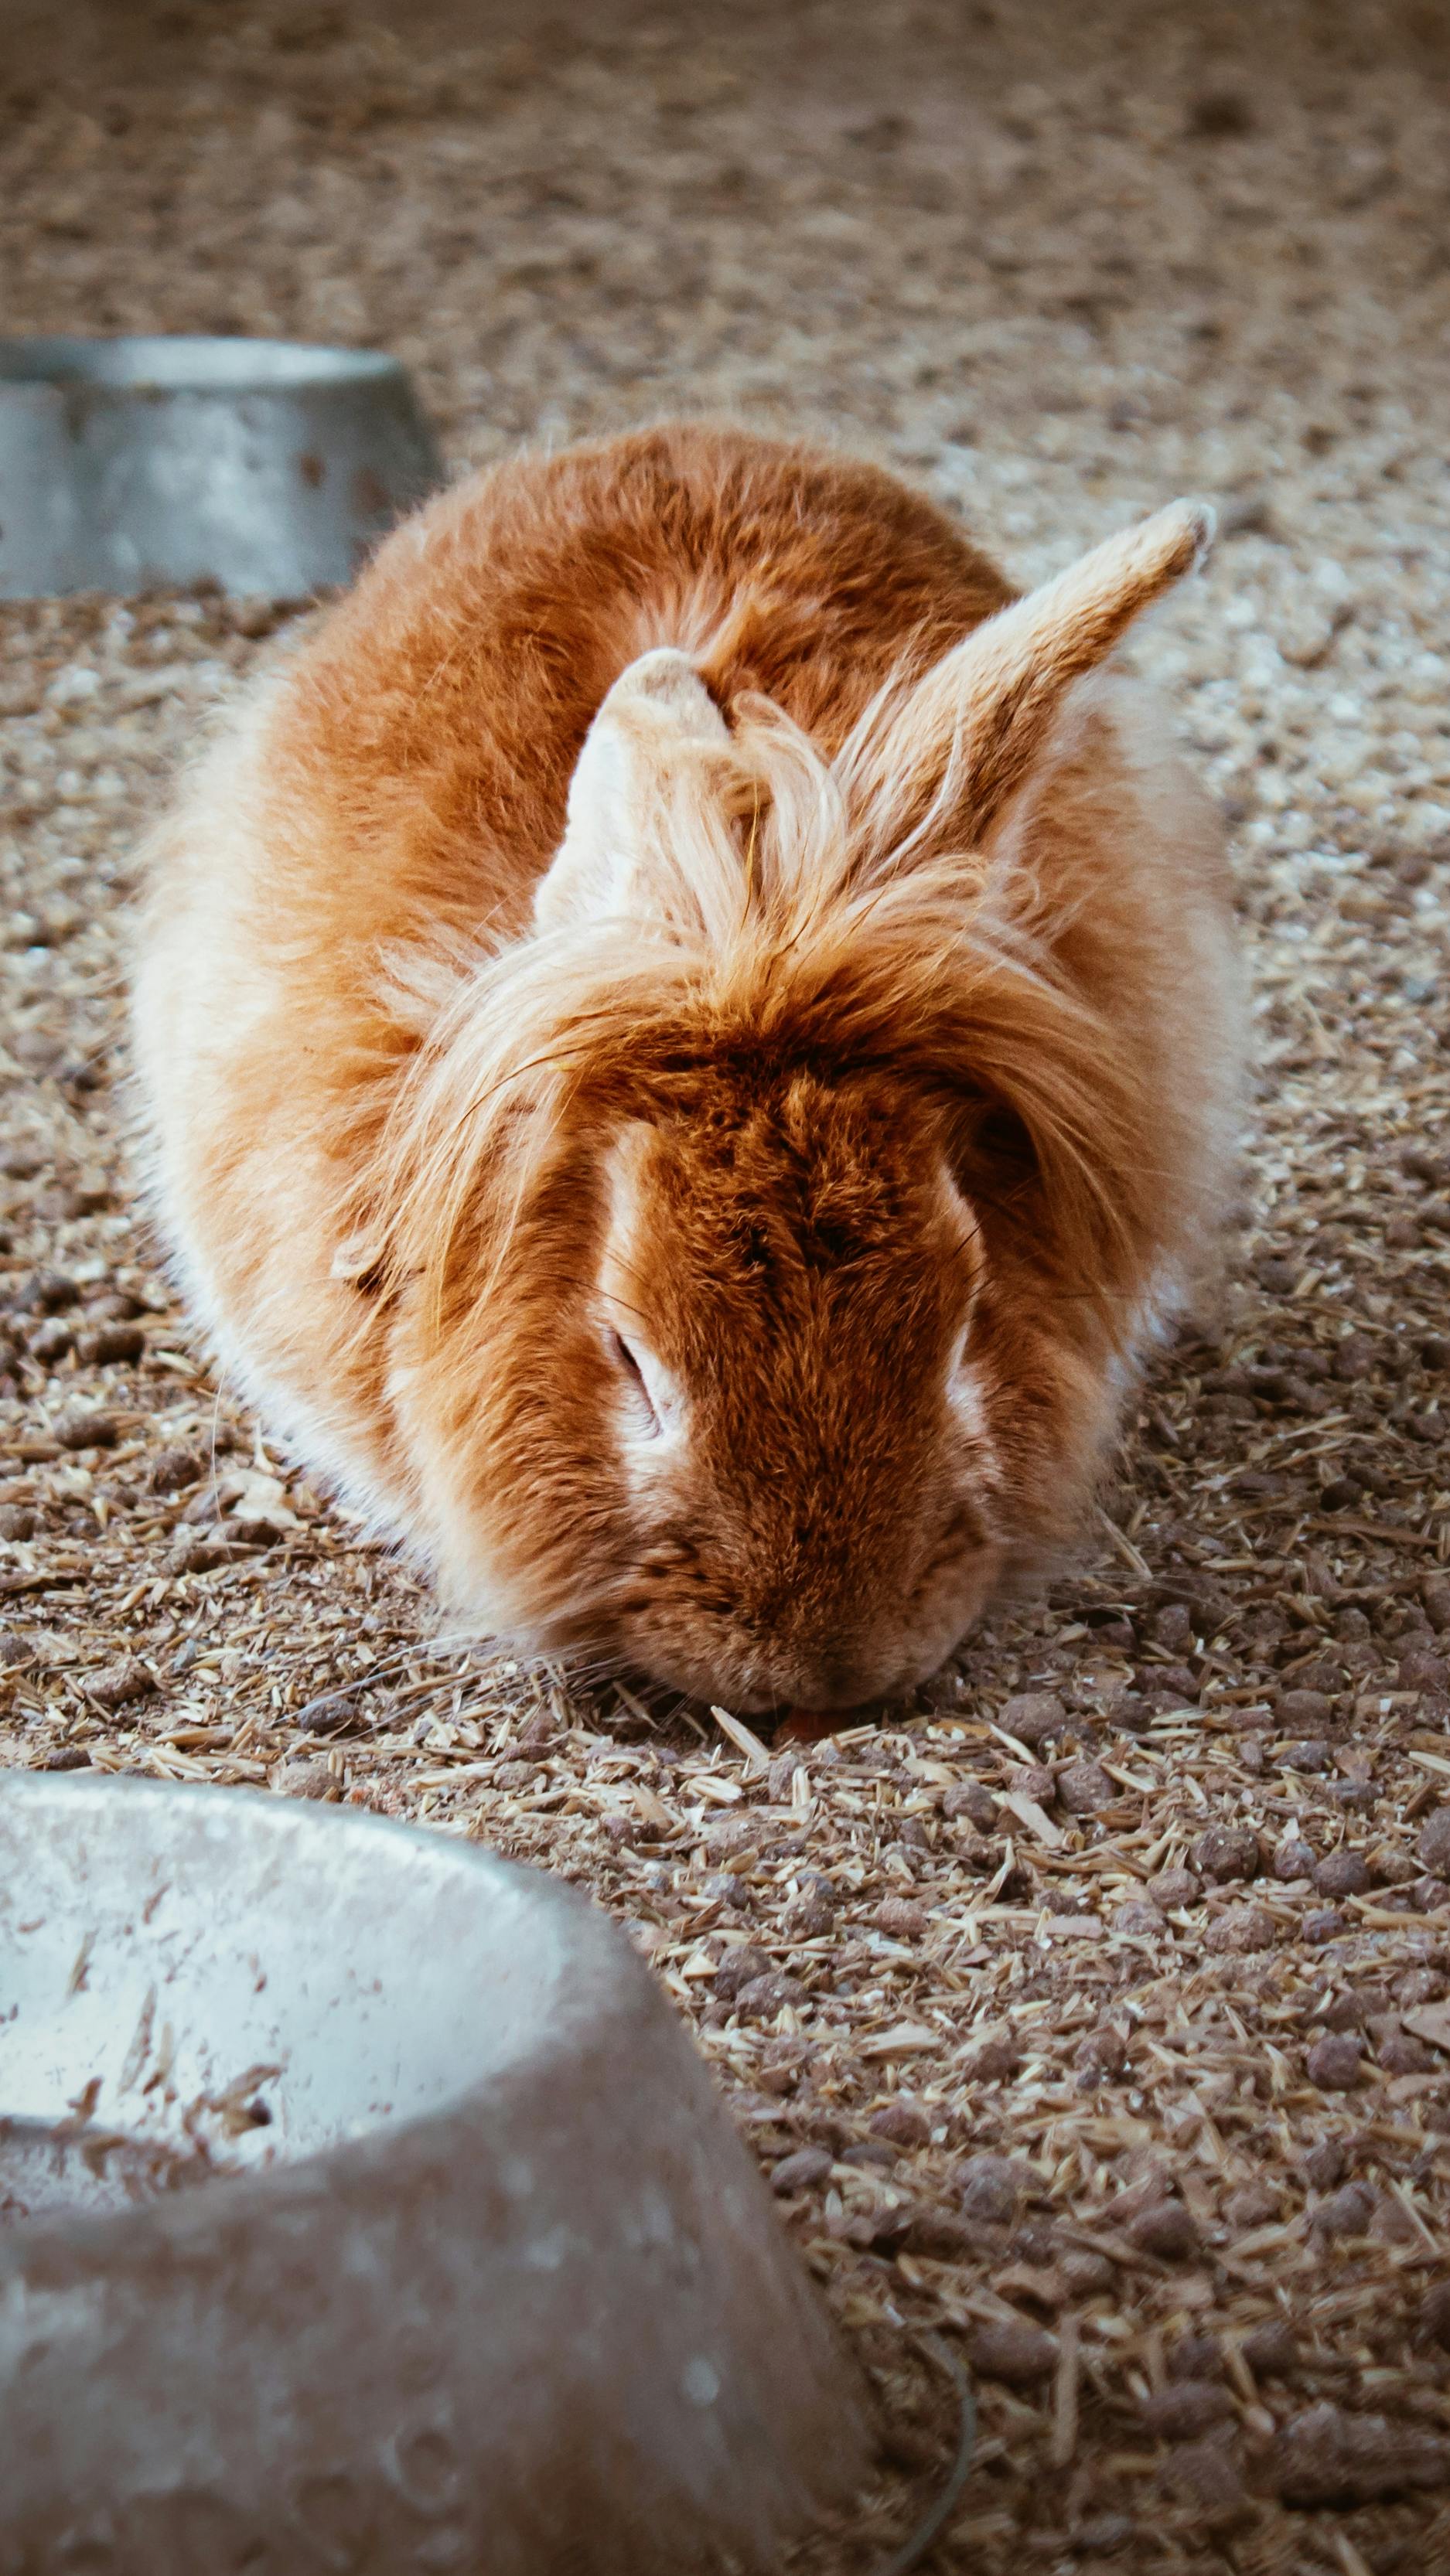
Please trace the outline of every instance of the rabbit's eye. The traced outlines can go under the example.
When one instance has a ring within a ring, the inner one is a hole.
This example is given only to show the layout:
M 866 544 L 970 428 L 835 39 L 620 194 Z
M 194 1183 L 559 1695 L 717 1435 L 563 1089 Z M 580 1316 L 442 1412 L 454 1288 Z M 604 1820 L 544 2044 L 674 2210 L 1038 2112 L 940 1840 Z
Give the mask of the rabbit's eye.
M 611 1336 L 614 1357 L 622 1371 L 631 1383 L 634 1391 L 647 1416 L 652 1434 L 658 1437 L 663 1428 L 639 1358 L 624 1337 L 616 1331 Z

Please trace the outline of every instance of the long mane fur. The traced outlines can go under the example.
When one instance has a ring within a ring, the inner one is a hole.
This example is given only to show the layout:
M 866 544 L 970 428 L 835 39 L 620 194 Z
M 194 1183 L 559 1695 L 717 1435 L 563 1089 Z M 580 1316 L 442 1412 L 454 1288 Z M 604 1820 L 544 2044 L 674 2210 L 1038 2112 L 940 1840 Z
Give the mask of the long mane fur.
M 426 1277 L 440 1318 L 461 1228 L 480 1219 L 487 1266 L 505 1259 L 513 1229 L 581 1100 L 634 1087 L 641 1096 L 665 1094 L 672 1070 L 699 1053 L 750 1052 L 763 1065 L 802 1062 L 816 1069 L 889 1067 L 947 1102 L 997 1105 L 1021 1122 L 1036 1161 L 1040 1216 L 1114 1340 L 1124 1331 L 1119 1292 L 1130 1264 L 1136 1202 L 1161 1190 L 1129 1063 L 1106 1022 L 1069 983 L 1032 916 L 1032 885 L 1018 863 L 940 843 L 962 810 L 950 764 L 929 810 L 904 832 L 901 803 L 884 791 L 870 755 L 906 677 L 878 695 L 832 761 L 778 708 L 760 698 L 739 703 L 725 782 L 716 763 L 685 765 L 654 848 L 649 910 L 543 929 L 500 945 L 401 951 L 388 962 L 393 1005 L 420 1031 L 417 1053 L 394 1093 L 371 1217 L 399 1271 Z

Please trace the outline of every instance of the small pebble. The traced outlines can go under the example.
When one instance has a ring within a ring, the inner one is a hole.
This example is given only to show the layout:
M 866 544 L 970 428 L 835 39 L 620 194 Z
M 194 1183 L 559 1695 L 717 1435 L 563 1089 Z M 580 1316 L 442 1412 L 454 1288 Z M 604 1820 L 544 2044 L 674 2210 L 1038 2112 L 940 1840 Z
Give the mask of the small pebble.
M 1353 2412 L 1326 2402 L 1293 2419 L 1277 2436 L 1271 2473 L 1280 2496 L 1291 2505 L 1305 2507 L 1364 2505 L 1423 2489 L 1438 2490 L 1450 2481 L 1450 2441 L 1413 2421 Z
M 905 2250 L 941 2262 L 960 2262 L 977 2250 L 978 2232 L 971 2222 L 955 2211 L 933 2206 L 911 2211 L 904 2239 Z
M 1286 2378 L 1294 2372 L 1298 2360 L 1297 2346 L 1292 2328 L 1282 2319 L 1270 2319 L 1249 2330 L 1240 2347 L 1243 2358 L 1256 2378 Z
M 1016 2387 L 1031 2386 L 1053 2374 L 1059 2357 L 1056 2337 L 1026 2320 L 985 2322 L 977 2330 L 968 2349 L 971 2366 L 982 2377 Z
M 1016 2074 L 1021 2063 L 1021 2048 L 1010 2034 L 995 2034 L 980 2042 L 968 2054 L 964 2062 L 964 2074 L 968 2080 L 986 2083 L 1005 2080 Z
M 1332 2190 L 1342 2179 L 1347 2166 L 1347 2155 L 1343 2142 L 1335 2138 L 1325 2138 L 1304 2158 L 1304 2173 L 1309 2184 L 1318 2191 Z
M 1359 1383 L 1371 1378 L 1376 1367 L 1378 1355 L 1376 1343 L 1367 1336 L 1351 1334 L 1340 1342 L 1331 1365 L 1332 1375 L 1342 1383 Z
M 1291 1689 L 1282 1692 L 1277 1696 L 1276 1709 L 1280 1721 L 1286 1730 L 1308 1736 L 1323 1728 L 1333 1717 L 1332 1701 L 1326 1694 L 1306 1689 Z
M 751 1944 L 742 1944 L 728 1950 L 716 1970 L 713 1981 L 713 1991 L 716 1997 L 728 2002 L 734 2000 L 744 1987 L 767 1975 L 771 1969 L 771 1961 L 765 1952 Z
M 1346 2091 L 1356 2086 L 1360 2078 L 1363 2043 L 1354 2033 L 1329 2031 L 1314 2042 L 1306 2057 L 1306 2072 L 1310 2081 L 1322 2091 Z
M 1149 1631 L 1153 1643 L 1166 1650 L 1170 1655 L 1185 1656 L 1194 1653 L 1197 1644 L 1193 1615 L 1188 1605 L 1181 1601 L 1163 1606 L 1151 1619 Z
M 1136 2526 L 1130 2516 L 1120 2513 L 1104 2513 L 1091 2516 L 1076 2526 L 1072 2536 L 1076 2548 L 1093 2556 L 1110 2555 L 1122 2549 L 1134 2535 Z
M 837 1899 L 835 1889 L 823 1876 L 817 1875 L 807 1881 L 786 1909 L 782 1919 L 782 1930 L 794 1941 L 816 1940 L 827 1936 L 834 1927 L 837 1915 Z M 741 1901 L 746 1893 L 744 1882 L 736 1878 L 732 1883 L 736 1893 L 734 1901 Z
M 924 2145 L 930 2137 L 931 2120 L 923 2106 L 908 2095 L 899 2096 L 872 2115 L 869 2124 L 872 2134 L 897 2146 L 910 2147 Z
M 1115 1909 L 1110 1919 L 1110 1928 L 1117 1934 L 1136 1937 L 1162 1936 L 1164 1928 L 1161 1915 L 1155 1905 L 1139 1900 L 1129 1900 Z
M 1201 1695 L 1201 1683 L 1190 1667 L 1176 1662 L 1149 1668 L 1155 1688 L 1158 1692 L 1167 1694 L 1171 1703 L 1188 1706 L 1197 1705 Z
M 357 1699 L 345 1693 L 329 1694 L 309 1711 L 307 1722 L 313 1733 L 325 1736 L 343 1736 L 358 1726 L 360 1712 Z M 180 1655 L 173 1660 L 170 1670 L 174 1675 L 187 1668 Z
M 1375 1806 L 1378 1794 L 1372 1782 L 1361 1779 L 1346 1779 L 1329 1782 L 1326 1794 L 1345 1812 L 1367 1812 Z
M 1216 2428 L 1206 2439 L 1179 2444 L 1170 2451 L 1163 2472 L 1163 2484 L 1189 2500 L 1211 2528 L 1232 2525 L 1248 2518 L 1251 2508 L 1248 2491 L 1236 2461 Z
M 759 1850 L 766 1835 L 767 1826 L 759 1814 L 727 1817 L 711 1829 L 706 1837 L 706 1848 L 711 1858 L 719 1864 L 749 1858 Z M 774 1848 L 779 1849 L 778 1839 Z
M 1129 2051 L 1123 2035 L 1111 2025 L 1104 2025 L 1081 2042 L 1074 2056 L 1074 2066 L 1080 2080 L 1095 2084 L 1121 2075 L 1128 2065 Z
M 1116 2278 L 1114 2267 L 1109 2258 L 1085 2248 L 1068 2248 L 1058 2257 L 1058 2268 L 1065 2284 L 1072 2296 L 1082 2298 L 1090 2297 L 1113 2286 Z
M 273 1768 L 269 1785 L 286 1795 L 322 1803 L 336 1803 L 342 1799 L 344 1785 L 324 1757 L 312 1760 L 300 1759 L 285 1762 Z
M 1418 1856 L 1428 1874 L 1450 1878 L 1450 1803 L 1437 1808 L 1421 1829 L 1417 1846 Z
M 972 2219 L 996 2222 L 1009 2221 L 1016 2213 L 1031 2178 L 1018 2161 L 983 2152 L 964 2161 L 957 2169 L 956 2178 L 962 2212 Z
M 998 1722 L 1006 1732 L 1028 1746 L 1035 1746 L 1047 1736 L 1062 1729 L 1066 1721 L 1066 1711 L 1063 1701 L 1057 1695 L 1048 1693 L 1026 1693 L 1009 1699 L 1000 1710 Z
M 54 1424 L 54 1436 L 63 1448 L 72 1451 L 82 1451 L 88 1448 L 105 1449 L 116 1445 L 121 1435 L 121 1428 L 114 1416 L 104 1411 L 76 1408 L 63 1413 Z
M 1187 2379 L 1154 2392 L 1140 2402 L 1140 2415 L 1148 2432 L 1171 2439 L 1192 2439 L 1233 2414 L 1232 2400 L 1222 2383 Z
M 1269 1294 L 1275 1296 L 1287 1296 L 1292 1294 L 1297 1285 L 1301 1266 L 1294 1260 L 1270 1254 L 1264 1254 L 1257 1257 L 1252 1266 L 1259 1285 Z
M 135 1660 L 127 1660 L 99 1670 L 86 1677 L 84 1686 L 90 1699 L 105 1710 L 117 1710 L 153 1693 L 157 1687 L 155 1678 L 145 1665 Z
M 1060 1802 L 1070 1815 L 1091 1815 L 1114 1803 L 1121 1793 L 1106 1771 L 1092 1759 L 1079 1759 L 1065 1765 L 1056 1775 L 1057 1794 Z
M 773 2015 L 786 2005 L 796 2005 L 802 2000 L 803 1990 L 797 1980 L 783 1974 L 772 1972 L 758 1976 L 740 1987 L 733 1998 L 736 2012 L 747 2018 L 762 2018 Z
M 1374 2210 L 1374 2194 L 1364 2183 L 1350 2182 L 1331 2193 L 1318 2203 L 1313 2213 L 1313 2226 L 1323 2235 L 1333 2237 L 1362 2235 L 1367 2232 Z
M 1276 2194 L 1263 2182 L 1250 2181 L 1230 2194 L 1224 2204 L 1224 2219 L 1234 2233 L 1244 2233 L 1273 2221 L 1278 2215 L 1279 2204 Z
M 784 2197 L 810 2190 L 826 2180 L 832 2170 L 833 2158 L 828 2150 L 811 2144 L 793 2151 L 773 2167 L 770 2178 L 773 2191 L 778 2195 Z
M 981 1832 L 991 1832 L 1001 1822 L 996 1800 L 985 1786 L 978 1782 L 966 1782 L 945 1790 L 942 1801 L 942 1814 L 947 1820 L 967 1819 Z
M 1319 1894 L 1337 1900 L 1361 1894 L 1370 1886 L 1370 1871 L 1361 1852 L 1340 1849 L 1327 1855 L 1315 1865 L 1312 1874 L 1314 1886 Z
M 210 1462 L 207 1454 L 200 1449 L 179 1445 L 170 1445 L 159 1451 L 153 1460 L 148 1481 L 153 1492 L 167 1494 L 178 1492 L 199 1481 L 208 1471 Z
M 1197 1903 L 1202 1894 L 1201 1883 L 1194 1873 L 1184 1868 L 1164 1870 L 1148 1882 L 1148 1893 L 1155 1906 L 1164 1911 L 1174 1910 Z
M 80 1297 L 80 1283 L 69 1275 L 55 1271 L 41 1271 L 33 1277 L 17 1301 L 32 1311 L 47 1314 L 55 1313 L 74 1305 Z
M 1009 1772 L 1008 1786 L 1012 1791 L 1029 1797 L 1045 1807 L 1050 1807 L 1056 1796 L 1056 1776 L 1050 1768 L 1040 1765 L 1018 1765 Z
M 1450 1686 L 1450 1663 L 1442 1656 L 1421 1650 L 1412 1650 L 1400 1658 L 1397 1673 L 1397 1686 L 1402 1690 L 1422 1693 L 1444 1693 Z
M 145 1335 L 138 1325 L 129 1323 L 111 1323 L 80 1336 L 77 1347 L 81 1358 L 89 1365 L 98 1366 L 114 1364 L 132 1365 L 142 1360 L 146 1347 Z
M 1255 1904 L 1230 1905 L 1211 1923 L 1205 1935 L 1205 1949 L 1216 1954 L 1246 1955 L 1272 1947 L 1278 1936 L 1278 1927 L 1274 1917 L 1265 1906 Z
M 1202 1877 L 1214 1882 L 1250 1881 L 1258 1874 L 1261 1858 L 1257 1837 L 1249 1827 L 1214 1824 L 1200 1835 L 1193 1849 L 1194 1866 Z
M 875 1920 L 879 1928 L 894 1939 L 906 1941 L 920 1938 L 929 1928 L 930 1917 L 922 1905 L 912 1900 L 893 1896 L 885 1899 L 876 1907 Z
M 1413 2075 L 1431 2072 L 1440 2062 L 1431 2049 L 1418 2039 L 1407 2033 L 1398 2032 L 1389 2034 L 1378 2043 L 1377 2058 L 1381 2071 L 1390 2076 Z
M 1178 2200 L 1166 2199 L 1150 2204 L 1129 2221 L 1124 2232 L 1136 2249 L 1169 2261 L 1185 2260 L 1199 2250 L 1199 2230 L 1188 2208 Z

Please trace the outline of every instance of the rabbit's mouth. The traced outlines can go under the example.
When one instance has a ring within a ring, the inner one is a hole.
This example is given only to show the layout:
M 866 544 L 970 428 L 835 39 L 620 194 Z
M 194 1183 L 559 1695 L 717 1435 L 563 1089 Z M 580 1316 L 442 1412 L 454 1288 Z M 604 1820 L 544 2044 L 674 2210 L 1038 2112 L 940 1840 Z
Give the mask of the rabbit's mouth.
M 658 1680 L 707 1707 L 721 1704 L 753 1725 L 801 1736 L 869 1724 L 902 1705 L 942 1664 L 969 1630 L 992 1589 L 1000 1551 L 989 1546 L 934 1570 L 928 1598 L 915 1597 L 908 1588 L 890 1610 L 878 1601 L 875 1616 L 812 1625 L 815 1635 L 792 1635 L 739 1614 L 721 1622 L 713 1636 L 698 1618 L 671 1616 L 671 1606 L 657 1601 L 643 1620 L 631 1623 L 624 1652 Z
M 818 1743 L 837 1733 L 886 1720 L 899 1706 L 898 1701 L 877 1699 L 850 1709 L 811 1709 L 789 1705 L 779 1712 L 771 1732 L 771 1742 L 777 1746 Z

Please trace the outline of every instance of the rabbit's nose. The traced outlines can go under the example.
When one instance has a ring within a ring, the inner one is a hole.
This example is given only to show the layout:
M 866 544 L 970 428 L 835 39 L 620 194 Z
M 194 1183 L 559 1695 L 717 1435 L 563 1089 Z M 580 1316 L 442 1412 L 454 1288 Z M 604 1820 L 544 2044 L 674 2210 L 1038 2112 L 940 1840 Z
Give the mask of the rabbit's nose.
M 809 1668 L 797 1673 L 788 1696 L 795 1713 L 831 1714 L 839 1720 L 847 1713 L 859 1714 L 864 1721 L 889 1692 L 891 1676 L 882 1670 L 880 1659 L 839 1648 L 811 1659 Z

